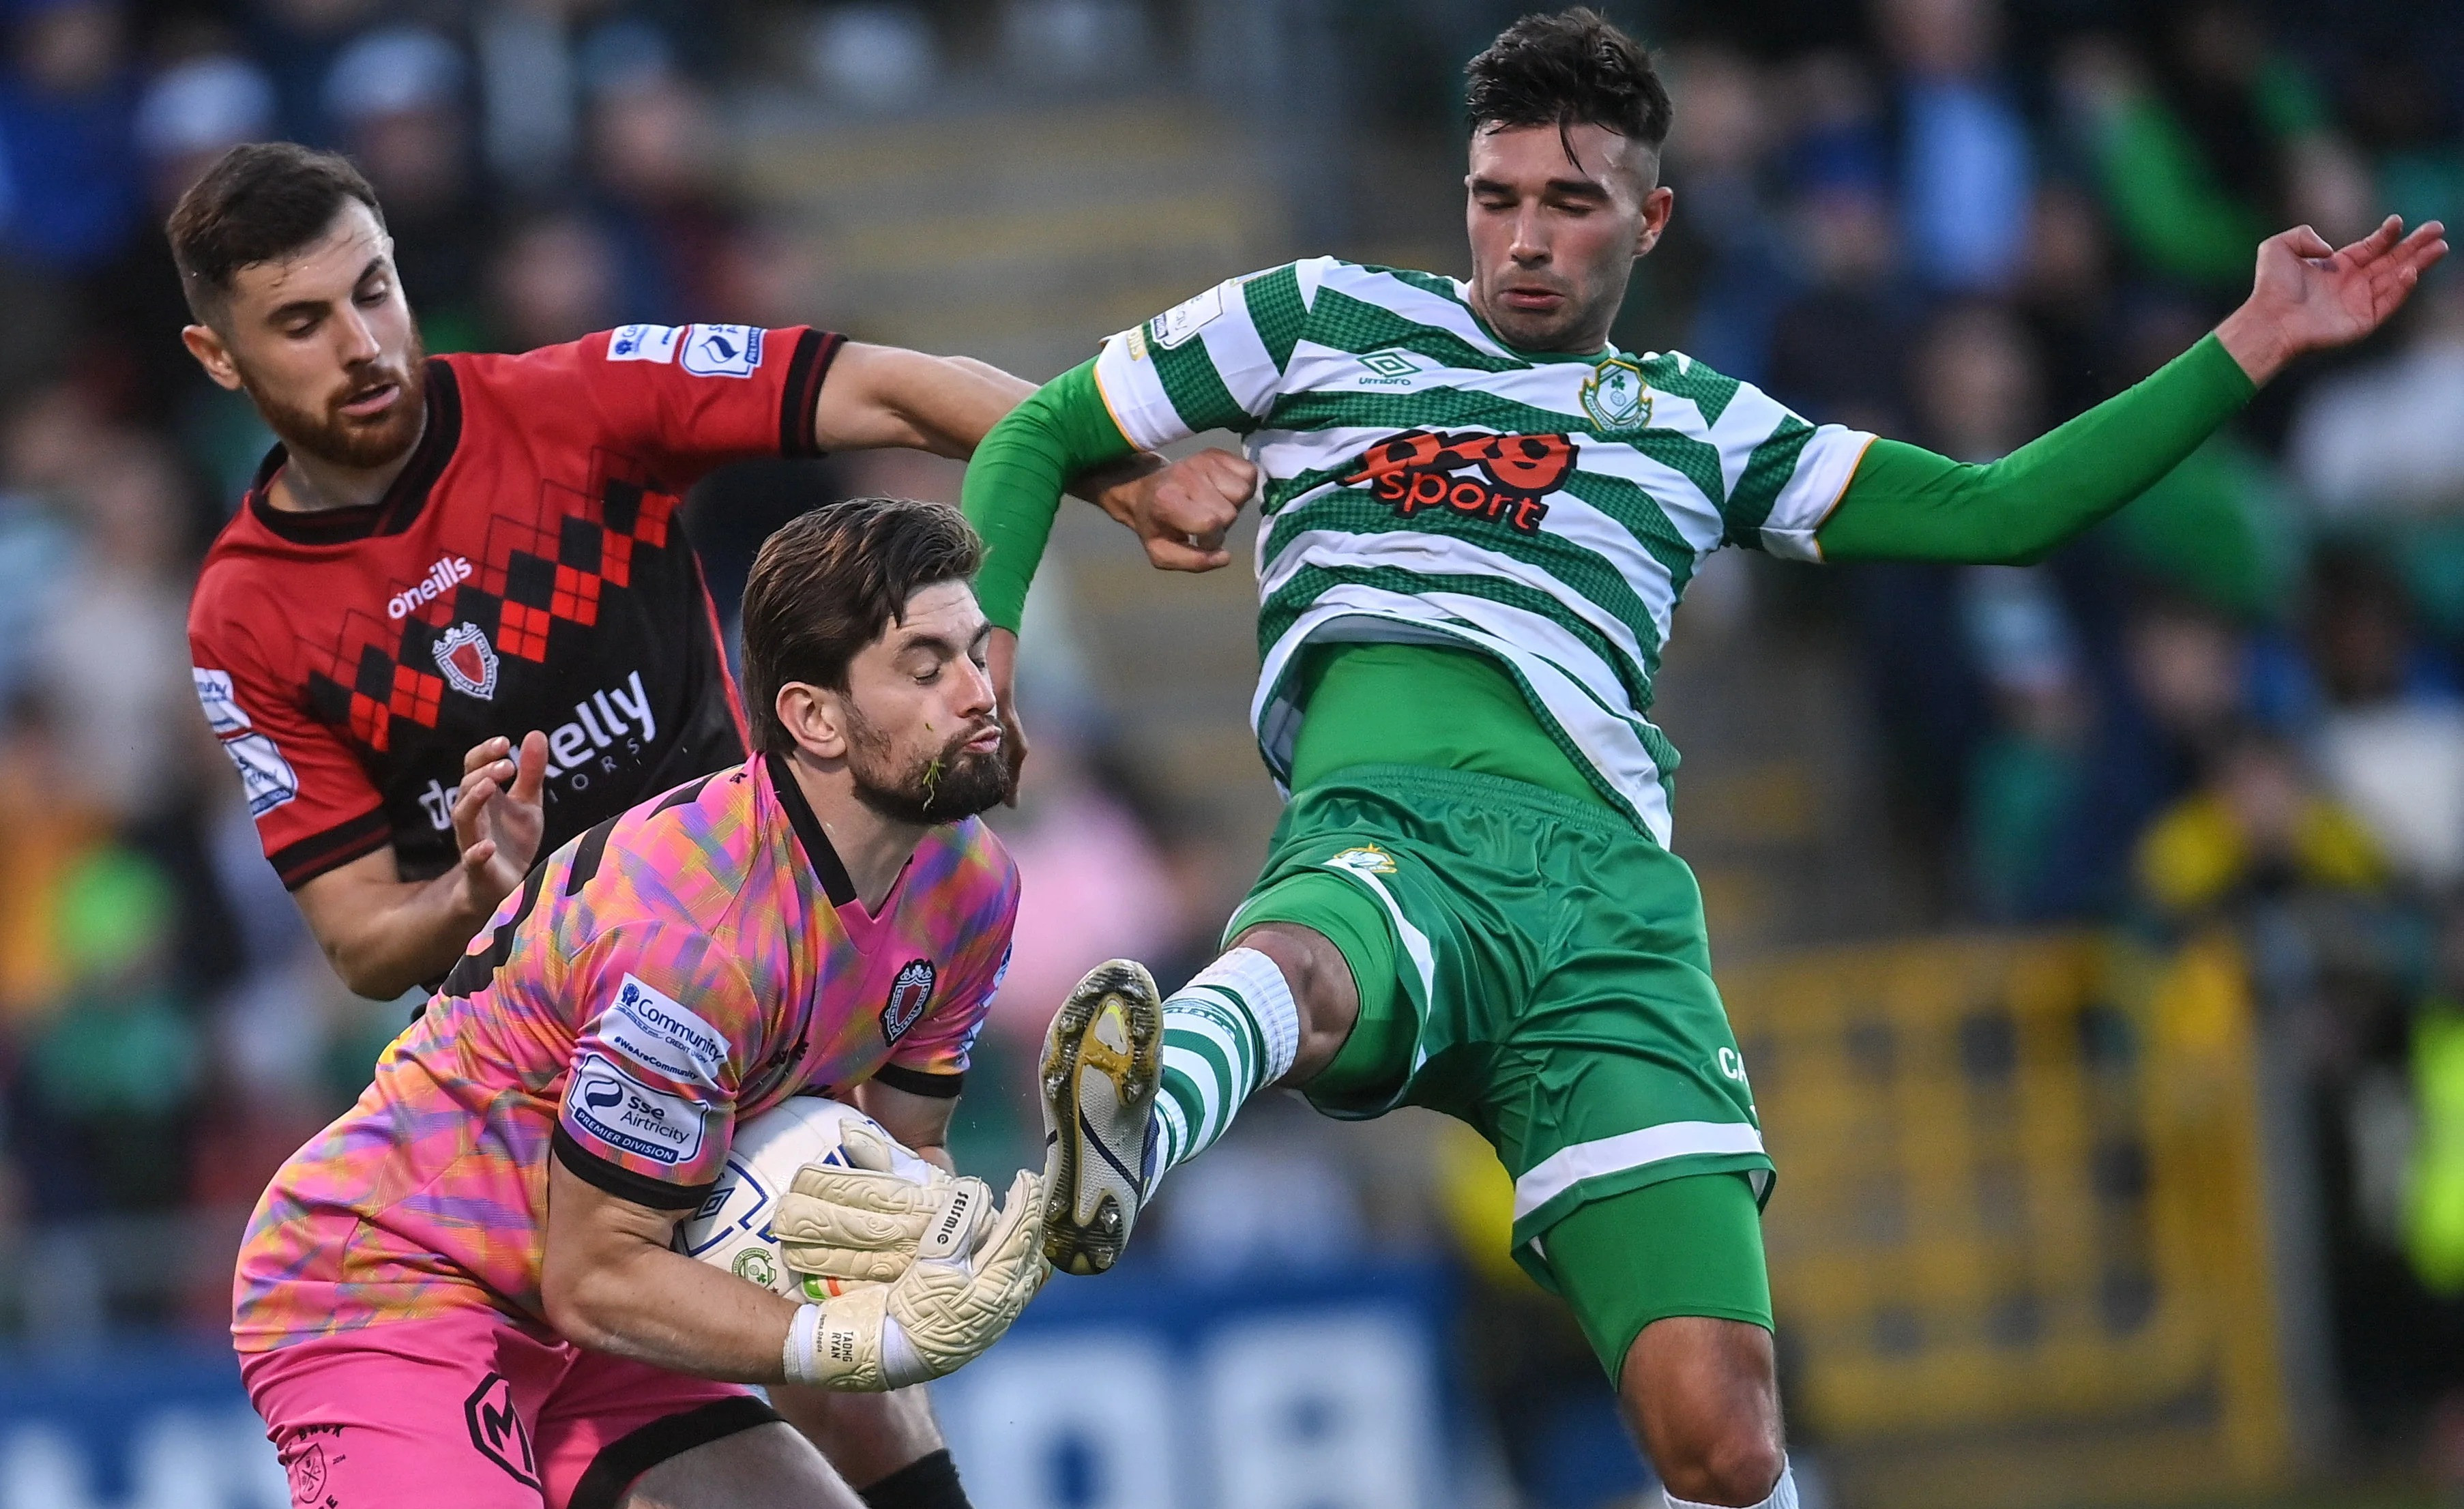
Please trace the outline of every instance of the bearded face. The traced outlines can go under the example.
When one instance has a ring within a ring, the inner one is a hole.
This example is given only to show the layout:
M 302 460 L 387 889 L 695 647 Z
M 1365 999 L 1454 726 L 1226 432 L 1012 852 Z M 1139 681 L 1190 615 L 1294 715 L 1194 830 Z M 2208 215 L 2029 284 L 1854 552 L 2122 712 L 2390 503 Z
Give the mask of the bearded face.
M 929 726 L 903 741 L 865 716 L 850 701 L 847 706 L 847 768 L 857 798 L 884 819 L 917 825 L 947 824 L 979 814 L 1001 802 L 1008 795 L 1008 772 L 998 742 L 988 752 L 966 747 L 998 726 L 989 719 L 939 738 Z
M 414 326 L 407 350 L 400 358 L 381 357 L 344 368 L 341 380 L 311 407 L 286 396 L 244 363 L 236 363 L 242 384 L 273 432 L 293 451 L 337 467 L 365 470 L 400 460 L 420 439 L 425 418 L 425 349 Z

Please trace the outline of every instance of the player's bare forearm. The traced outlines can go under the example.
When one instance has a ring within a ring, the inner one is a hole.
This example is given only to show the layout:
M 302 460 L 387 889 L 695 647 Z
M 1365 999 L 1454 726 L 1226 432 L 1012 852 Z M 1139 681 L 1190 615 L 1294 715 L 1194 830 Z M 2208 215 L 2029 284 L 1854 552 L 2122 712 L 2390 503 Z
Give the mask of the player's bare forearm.
M 774 1384 L 785 1381 L 783 1351 L 798 1304 L 735 1275 L 673 1252 L 667 1245 L 681 1212 L 655 1212 L 598 1189 L 551 1157 L 541 1274 L 542 1303 L 550 1324 L 575 1345 L 693 1375 L 740 1383 Z
M 907 447 L 957 459 L 967 459 L 993 426 L 1034 389 L 1032 384 L 972 358 L 933 356 L 902 348 L 848 343 L 832 362 L 816 404 L 816 438 L 825 450 Z
M 312 879 L 294 893 L 303 916 L 337 973 L 354 994 L 380 1000 L 392 999 L 448 972 L 489 918 L 495 905 L 475 906 L 455 870 L 426 881 L 401 881 L 393 849 L 389 846 Z

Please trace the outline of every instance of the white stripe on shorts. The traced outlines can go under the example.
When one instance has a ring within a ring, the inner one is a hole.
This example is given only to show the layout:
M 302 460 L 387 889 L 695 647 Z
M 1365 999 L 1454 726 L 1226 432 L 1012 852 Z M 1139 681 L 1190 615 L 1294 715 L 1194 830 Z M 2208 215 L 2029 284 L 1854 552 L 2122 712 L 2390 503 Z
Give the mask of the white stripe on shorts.
M 1519 1221 L 1582 1181 L 1670 1159 L 1692 1155 L 1762 1153 L 1765 1149 L 1758 1128 L 1746 1123 L 1675 1122 L 1567 1147 L 1537 1165 L 1515 1182 L 1514 1219 Z

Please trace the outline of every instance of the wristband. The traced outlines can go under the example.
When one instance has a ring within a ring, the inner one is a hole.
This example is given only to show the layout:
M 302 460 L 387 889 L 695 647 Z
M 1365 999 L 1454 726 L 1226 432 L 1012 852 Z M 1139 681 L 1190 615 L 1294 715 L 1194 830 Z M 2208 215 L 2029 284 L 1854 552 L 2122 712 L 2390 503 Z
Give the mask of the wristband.
M 816 1385 L 822 1382 L 818 1341 L 823 1313 L 822 1304 L 808 1302 L 800 1306 L 792 1322 L 782 1348 L 782 1368 L 787 1382 L 803 1385 Z

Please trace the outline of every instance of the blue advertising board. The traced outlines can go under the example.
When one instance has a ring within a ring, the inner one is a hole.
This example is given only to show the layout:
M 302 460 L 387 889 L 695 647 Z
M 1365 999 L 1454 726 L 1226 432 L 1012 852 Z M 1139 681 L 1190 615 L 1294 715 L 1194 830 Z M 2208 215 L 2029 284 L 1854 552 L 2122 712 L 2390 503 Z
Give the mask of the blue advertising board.
M 1095 1281 L 1057 1279 L 992 1352 L 934 1389 L 936 1404 L 978 1509 L 1444 1509 L 1454 1502 L 1450 1392 L 1443 1359 L 1444 1276 L 1433 1267 L 1403 1265 L 1356 1268 L 1308 1279 L 1187 1282 L 1129 1271 Z M 0 1509 L 285 1509 L 289 1489 L 242 1390 L 231 1354 L 212 1338 L 127 1339 L 93 1350 L 0 1358 Z

